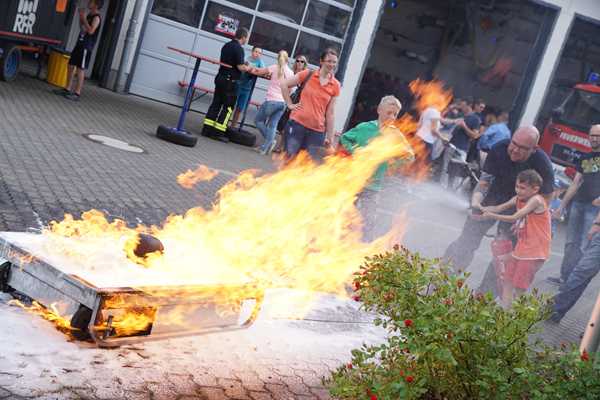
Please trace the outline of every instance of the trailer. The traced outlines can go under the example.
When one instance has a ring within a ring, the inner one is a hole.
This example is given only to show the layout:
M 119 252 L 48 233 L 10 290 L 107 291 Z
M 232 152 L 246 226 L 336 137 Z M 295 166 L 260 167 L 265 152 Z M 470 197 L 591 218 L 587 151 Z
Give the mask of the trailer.
M 21 65 L 23 51 L 43 52 L 49 47 L 62 47 L 67 36 L 76 4 L 76 0 L 1 0 L 0 5 L 0 80 L 9 81 L 16 79 Z

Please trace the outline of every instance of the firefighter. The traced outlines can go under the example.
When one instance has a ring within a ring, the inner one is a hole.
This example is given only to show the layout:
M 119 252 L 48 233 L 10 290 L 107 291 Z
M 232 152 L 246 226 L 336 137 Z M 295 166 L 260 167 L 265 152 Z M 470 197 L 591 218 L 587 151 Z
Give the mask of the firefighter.
M 248 71 L 251 67 L 244 64 L 244 50 L 242 46 L 247 43 L 249 35 L 248 29 L 244 28 L 239 28 L 236 32 L 234 39 L 224 45 L 221 50 L 220 58 L 220 62 L 232 67 L 228 67 L 221 65 L 214 81 L 215 85 L 213 100 L 207 111 L 203 126 L 202 135 L 222 141 L 227 142 L 226 132 L 228 123 L 231 118 L 236 101 L 236 92 L 235 83 L 240 77 L 242 72 Z

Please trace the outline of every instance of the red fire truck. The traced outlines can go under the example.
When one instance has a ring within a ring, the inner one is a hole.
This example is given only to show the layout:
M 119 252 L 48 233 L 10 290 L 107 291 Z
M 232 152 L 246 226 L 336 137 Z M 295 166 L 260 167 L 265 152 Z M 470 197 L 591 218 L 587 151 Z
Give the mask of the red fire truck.
M 540 146 L 551 158 L 553 162 L 566 167 L 572 167 L 581 156 L 591 150 L 588 134 L 591 125 L 600 123 L 600 87 L 596 83 L 599 77 L 597 73 L 591 73 L 587 83 L 576 84 L 561 105 L 553 110 L 551 119 L 545 128 L 541 139 Z

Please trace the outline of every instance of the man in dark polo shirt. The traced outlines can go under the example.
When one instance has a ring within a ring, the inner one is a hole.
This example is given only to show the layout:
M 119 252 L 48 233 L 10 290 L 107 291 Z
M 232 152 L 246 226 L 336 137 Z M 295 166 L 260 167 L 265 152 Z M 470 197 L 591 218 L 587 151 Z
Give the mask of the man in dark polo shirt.
M 242 72 L 248 71 L 249 67 L 244 64 L 244 51 L 242 46 L 248 42 L 249 32 L 246 28 L 239 28 L 236 33 L 234 39 L 224 45 L 221 50 L 220 62 L 231 66 L 231 68 L 221 65 L 214 80 L 215 88 L 213 100 L 207 111 L 203 126 L 202 135 L 226 142 L 228 141 L 225 135 L 228 123 L 233 113 L 233 109 L 236 102 L 236 94 L 235 83 L 240 77 Z
M 496 222 L 495 220 L 478 220 L 475 215 L 482 207 L 502 204 L 515 196 L 515 185 L 517 176 L 522 170 L 533 169 L 543 177 L 543 184 L 540 192 L 548 201 L 553 193 L 554 174 L 551 162 L 547 155 L 537 147 L 540 135 L 537 129 L 532 126 L 519 127 L 511 139 L 501 141 L 494 145 L 489 152 L 485 162 L 479 184 L 475 189 L 471 202 L 472 214 L 468 216 L 460 236 L 448 246 L 443 257 L 444 260 L 452 264 L 456 270 L 465 270 L 471 263 L 475 252 L 480 246 L 482 238 Z M 484 292 L 491 291 L 496 293 L 496 280 L 494 266 L 490 264 L 478 291 Z M 501 223 L 499 229 L 507 232 L 511 229 L 509 224 Z

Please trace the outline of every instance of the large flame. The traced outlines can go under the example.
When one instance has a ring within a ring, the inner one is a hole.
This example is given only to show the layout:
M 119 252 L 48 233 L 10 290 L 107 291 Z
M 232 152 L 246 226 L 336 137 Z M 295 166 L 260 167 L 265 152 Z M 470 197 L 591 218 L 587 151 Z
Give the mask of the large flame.
M 322 291 L 344 294 L 346 285 L 365 257 L 384 251 L 400 239 L 403 228 L 402 220 L 394 221 L 391 231 L 371 242 L 362 239 L 362 218 L 355 206 L 356 197 L 365 187 L 380 163 L 397 161 L 411 155 L 412 149 L 404 139 L 403 132 L 415 147 L 420 144 L 414 137 L 416 122 L 407 115 L 384 127 L 380 135 L 367 146 L 356 150 L 351 157 L 332 155 L 317 166 L 304 153 L 275 173 L 260 175 L 255 171 L 246 171 L 222 188 L 212 209 L 194 208 L 181 215 L 170 216 L 162 226 L 129 228 L 123 220 L 108 221 L 102 213 L 94 210 L 84 213 L 80 220 L 68 215 L 62 222 L 52 222 L 44 234 L 50 238 L 49 251 L 65 253 L 86 263 L 98 248 L 112 242 L 116 253 L 127 243 L 134 243 L 138 232 L 150 233 L 161 240 L 165 248 L 164 253 L 154 253 L 140 260 L 154 276 L 177 278 L 195 285 L 220 283 L 237 285 L 249 282 L 261 288 L 288 287 L 307 293 Z M 433 103 L 447 105 L 452 96 L 438 83 L 413 82 L 411 86 L 421 110 Z M 201 165 L 196 171 L 189 171 L 178 178 L 179 183 L 187 187 L 214 176 L 214 172 Z M 117 328 L 125 331 L 128 323 L 140 327 L 146 326 L 151 318 L 147 312 L 136 312 L 128 318 L 120 318 Z M 62 241 L 64 237 L 76 238 L 79 245 Z M 408 169 L 413 176 L 422 176 L 418 169 Z M 244 296 L 233 293 L 234 303 Z

